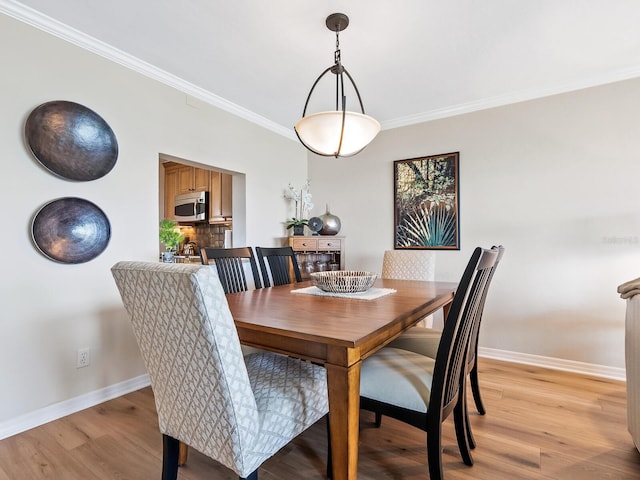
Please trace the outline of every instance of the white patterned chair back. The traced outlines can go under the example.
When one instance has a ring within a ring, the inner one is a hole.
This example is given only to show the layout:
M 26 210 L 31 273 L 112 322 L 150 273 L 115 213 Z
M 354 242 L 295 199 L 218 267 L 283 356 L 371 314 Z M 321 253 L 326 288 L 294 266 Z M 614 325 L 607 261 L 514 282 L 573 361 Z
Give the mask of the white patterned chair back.
M 134 332 L 151 379 L 161 432 L 186 443 L 207 455 L 239 471 L 245 471 L 243 462 L 253 463 L 247 454 L 256 444 L 256 438 L 260 430 L 260 420 L 236 330 L 222 287 L 214 269 L 195 265 L 168 264 L 141 262 L 120 262 L 111 269 L 126 309 L 130 315 Z
M 382 278 L 392 279 L 434 281 L 435 276 L 435 255 L 433 251 L 419 250 L 388 250 L 384 252 L 382 271 Z
M 163 465 L 163 478 L 177 479 L 178 441 L 189 445 L 233 470 L 242 478 L 257 478 L 258 467 L 303 431 L 328 413 L 326 370 L 322 366 L 266 351 L 243 356 L 236 328 L 221 284 L 215 269 L 205 266 L 140 262 L 120 262 L 111 269 L 131 321 L 137 341 L 150 376 L 157 410 L 160 430 L 164 434 Z
M 424 250 L 388 250 L 384 252 L 381 278 L 385 279 L 412 280 L 433 281 L 435 278 L 435 252 Z M 429 316 L 421 321 L 419 325 L 426 327 L 433 325 L 433 316 Z

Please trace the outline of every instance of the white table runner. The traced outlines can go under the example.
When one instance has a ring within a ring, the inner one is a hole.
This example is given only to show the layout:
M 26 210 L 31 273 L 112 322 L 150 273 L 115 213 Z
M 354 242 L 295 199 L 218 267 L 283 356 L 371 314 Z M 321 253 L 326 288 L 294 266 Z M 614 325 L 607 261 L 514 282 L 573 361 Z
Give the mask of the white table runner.
M 326 292 L 314 286 L 292 290 L 291 293 L 333 297 L 350 298 L 364 300 L 372 300 L 389 294 L 396 293 L 396 289 L 386 288 L 377 288 L 373 287 L 364 292 L 352 293 L 340 293 Z

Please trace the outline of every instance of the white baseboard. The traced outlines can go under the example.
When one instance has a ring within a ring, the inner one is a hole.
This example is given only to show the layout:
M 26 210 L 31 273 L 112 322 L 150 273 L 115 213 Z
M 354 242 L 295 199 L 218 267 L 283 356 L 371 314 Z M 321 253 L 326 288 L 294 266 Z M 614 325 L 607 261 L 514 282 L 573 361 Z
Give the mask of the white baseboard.
M 0 423 L 0 440 L 96 405 L 150 385 L 149 378 L 147 374 L 94 391 L 17 417 L 4 422 Z M 499 360 L 572 372 L 576 373 L 625 381 L 626 377 L 624 368 L 611 367 L 561 359 L 481 347 L 478 348 L 478 356 Z
M 562 359 L 541 356 L 510 351 L 479 347 L 478 350 L 478 356 L 483 357 L 510 362 L 530 365 L 594 376 L 617 380 L 626 381 L 626 371 L 624 368 L 612 367 Z
M 14 435 L 96 405 L 145 387 L 150 385 L 149 375 L 146 374 L 85 394 L 40 409 L 0 423 L 0 440 Z

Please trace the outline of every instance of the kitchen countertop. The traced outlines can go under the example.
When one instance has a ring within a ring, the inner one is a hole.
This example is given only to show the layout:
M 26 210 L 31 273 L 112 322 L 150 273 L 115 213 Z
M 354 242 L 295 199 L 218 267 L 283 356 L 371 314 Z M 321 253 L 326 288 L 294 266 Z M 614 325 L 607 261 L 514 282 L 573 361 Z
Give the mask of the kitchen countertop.
M 174 255 L 175 263 L 187 263 L 200 264 L 201 262 L 200 256 L 196 255 L 191 255 L 187 256 L 181 255 Z

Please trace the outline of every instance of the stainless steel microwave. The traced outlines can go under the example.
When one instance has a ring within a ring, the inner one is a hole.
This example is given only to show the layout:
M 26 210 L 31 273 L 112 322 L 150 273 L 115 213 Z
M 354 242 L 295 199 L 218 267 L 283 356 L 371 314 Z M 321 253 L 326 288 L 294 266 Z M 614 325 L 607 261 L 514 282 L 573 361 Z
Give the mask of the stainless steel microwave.
M 187 222 L 200 221 L 206 221 L 208 212 L 208 192 L 203 191 L 199 192 L 192 192 L 184 194 L 176 195 L 175 199 L 174 214 L 175 220 L 179 222 L 183 221 Z

